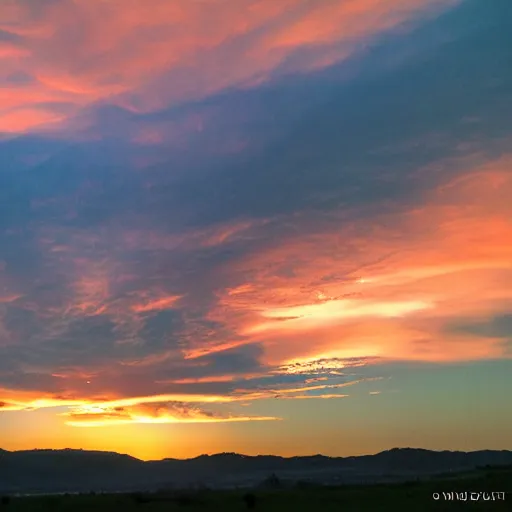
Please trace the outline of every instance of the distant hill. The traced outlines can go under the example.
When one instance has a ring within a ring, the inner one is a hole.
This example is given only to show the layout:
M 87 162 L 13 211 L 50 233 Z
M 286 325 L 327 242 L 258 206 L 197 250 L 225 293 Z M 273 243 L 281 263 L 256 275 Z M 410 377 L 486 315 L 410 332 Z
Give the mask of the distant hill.
M 273 473 L 284 479 L 299 480 L 305 479 L 354 483 L 392 479 L 408 479 L 432 474 L 474 469 L 480 466 L 512 465 L 512 451 L 487 451 L 468 452 L 434 451 L 410 448 L 395 448 L 373 455 L 350 457 L 330 457 L 319 455 L 287 458 L 267 455 L 249 456 L 232 453 L 205 455 L 186 460 L 170 459 L 145 462 L 130 456 L 111 452 L 76 450 L 36 450 L 11 452 L 0 449 L 0 492 L 52 492 L 136 490 L 186 486 L 201 482 L 211 486 L 253 485 Z

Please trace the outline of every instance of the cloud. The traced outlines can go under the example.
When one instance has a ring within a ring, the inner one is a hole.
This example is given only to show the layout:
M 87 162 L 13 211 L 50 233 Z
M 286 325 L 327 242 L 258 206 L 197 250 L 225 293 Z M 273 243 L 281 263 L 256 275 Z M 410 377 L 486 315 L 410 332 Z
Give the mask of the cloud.
M 455 332 L 480 337 L 478 336 L 483 336 L 491 338 L 512 339 L 512 314 L 507 313 L 505 314 L 500 314 L 488 318 L 484 318 L 478 321 L 474 319 L 459 319 L 458 321 L 454 321 L 446 326 L 446 330 L 449 332 Z
M 504 341 L 485 329 L 462 330 L 449 327 L 459 318 L 498 314 L 510 301 L 510 248 L 505 241 L 511 239 L 509 196 L 512 191 L 508 155 L 483 164 L 478 155 L 454 164 L 465 169 L 465 173 L 425 192 L 421 202 L 377 217 L 349 217 L 343 221 L 337 213 L 309 212 L 233 229 L 229 224 L 188 234 L 175 240 L 157 231 L 146 239 L 126 234 L 131 230 L 67 232 L 59 229 L 40 243 L 46 276 L 35 289 L 20 284 L 21 294 L 7 288 L 2 306 L 4 344 L 0 378 L 5 388 L 43 392 L 77 397 L 89 403 L 89 396 L 136 396 L 140 391 L 159 400 L 194 401 L 193 389 L 200 389 L 199 401 L 220 391 L 221 401 L 238 400 L 237 391 L 248 385 L 239 400 L 262 400 L 291 394 L 281 388 L 291 376 L 303 382 L 320 377 L 344 378 L 347 371 L 387 361 L 450 362 L 508 357 Z M 314 389 L 294 385 L 295 396 L 306 396 L 303 391 L 317 391 L 327 396 L 340 382 L 324 381 Z M 145 250 L 144 263 L 126 256 Z M 272 231 L 278 225 L 291 227 L 275 238 Z M 460 246 L 467 247 L 468 254 L 460 254 Z
M 228 411 L 211 411 L 204 409 L 205 405 L 217 405 L 239 403 L 246 405 L 253 401 L 280 398 L 292 400 L 343 398 L 349 395 L 324 392 L 330 390 L 352 386 L 364 381 L 380 380 L 377 377 L 328 384 L 310 385 L 296 387 L 289 384 L 281 384 L 273 387 L 263 386 L 247 389 L 234 389 L 231 393 L 224 395 L 180 393 L 127 397 L 110 399 L 102 398 L 76 398 L 49 394 L 43 398 L 39 392 L 17 391 L 1 389 L 0 393 L 3 399 L 0 403 L 1 411 L 28 411 L 47 408 L 67 407 L 69 411 L 59 414 L 66 418 L 66 424 L 70 426 L 96 427 L 134 423 L 203 423 L 261 421 L 279 420 L 279 417 L 238 415 Z M 246 382 L 258 377 L 246 377 Z
M 475 341 L 472 354 L 461 338 L 453 337 L 453 344 L 435 351 L 435 324 L 450 316 L 466 311 L 473 314 L 502 306 L 510 297 L 503 285 L 510 277 L 510 249 L 505 241 L 510 238 L 509 208 L 505 200 L 510 188 L 509 159 L 504 158 L 466 172 L 464 178 L 456 178 L 426 195 L 422 206 L 374 219 L 353 221 L 345 225 L 333 218 L 319 216 L 311 222 L 312 231 L 308 234 L 303 227 L 296 235 L 291 230 L 289 236 L 229 263 L 231 277 L 240 276 L 239 286 L 226 291 L 220 298 L 219 315 L 232 311 L 246 337 L 259 343 L 262 328 L 267 339 L 264 345 L 280 354 L 288 350 L 305 351 L 308 346 L 332 357 L 359 357 L 368 356 L 428 359 L 480 357 L 487 351 L 488 357 L 500 357 L 500 347 L 488 338 L 483 346 Z M 315 344 L 297 343 L 298 338 L 314 336 Z M 336 344 L 335 354 L 328 349 L 329 336 Z M 423 342 L 432 348 L 430 356 L 420 347 Z M 352 338 L 362 352 L 352 354 Z M 460 246 L 466 247 L 470 256 L 459 251 Z M 431 334 L 422 330 L 428 323 Z M 401 355 L 399 346 L 408 347 Z M 250 281 L 243 281 L 243 276 L 251 276 Z
M 362 300 L 333 300 L 327 302 L 287 308 L 280 308 L 263 312 L 261 316 L 276 320 L 251 327 L 248 332 L 250 334 L 268 330 L 272 331 L 302 329 L 317 326 L 325 326 L 351 318 L 378 317 L 400 317 L 432 307 L 430 303 L 420 302 L 398 303 L 389 302 L 372 304 Z
M 50 123 L 54 123 L 62 120 L 63 117 L 54 112 L 37 109 L 20 108 L 0 115 L 0 130 L 7 133 L 11 132 L 15 133 L 22 132 L 30 128 Z
M 277 373 L 292 375 L 300 375 L 317 374 L 321 375 L 325 374 L 338 375 L 342 375 L 344 374 L 340 371 L 346 368 L 356 368 L 367 364 L 371 364 L 373 362 L 366 359 L 362 359 L 318 358 L 319 359 L 307 360 L 297 360 L 281 366 L 277 371 Z M 318 377 L 311 379 L 307 379 L 306 382 L 311 381 L 320 381 L 327 380 L 329 377 Z
M 198 414 L 194 416 L 181 417 L 174 415 L 160 415 L 154 416 L 146 414 L 144 415 L 136 412 L 128 414 L 111 413 L 99 414 L 72 414 L 66 424 L 73 427 L 100 427 L 138 423 L 145 424 L 164 424 L 187 423 L 221 423 L 236 422 L 259 421 L 271 421 L 280 419 L 275 417 L 240 416 L 220 417 L 212 417 L 205 415 Z
M 156 109 L 188 99 L 201 97 L 226 88 L 264 81 L 282 66 L 288 71 L 306 71 L 327 66 L 350 55 L 361 44 L 381 33 L 395 28 L 426 10 L 446 8 L 455 3 L 448 0 L 401 0 L 393 3 L 383 0 L 333 3 L 325 6 L 300 0 L 282 1 L 278 6 L 265 0 L 254 3 L 244 0 L 235 6 L 217 1 L 206 5 L 186 4 L 155 0 L 150 9 L 140 0 L 127 3 L 116 0 L 98 3 L 93 10 L 86 1 L 59 0 L 41 3 L 9 1 L 0 28 L 6 36 L 2 52 L 8 73 L 29 72 L 35 83 L 30 87 L 31 100 L 26 94 L 20 95 L 18 89 L 11 88 L 6 99 L 11 108 L 30 107 L 36 101 L 66 101 L 74 104 L 75 112 L 98 101 L 127 106 L 135 110 Z M 22 132 L 35 128 L 44 122 L 41 117 L 30 119 L 26 116 L 24 123 L 19 120 L 9 129 Z M 310 50 L 299 59 L 294 58 L 296 52 Z M 0 125 L 3 132 L 9 125 Z
M 10 1 L 0 39 L 18 52 L 16 59 L 7 51 L 0 95 L 9 136 L 0 140 L 0 288 L 0 399 L 3 411 L 67 407 L 67 421 L 83 425 L 144 422 L 237 421 L 270 417 L 260 411 L 277 397 L 287 400 L 343 397 L 346 387 L 380 375 L 380 368 L 393 362 L 445 363 L 509 358 L 506 315 L 512 308 L 510 104 L 508 34 L 501 18 L 472 0 L 450 10 L 452 3 L 372 0 L 328 4 L 293 1 L 198 5 L 156 1 L 151 11 L 138 2 L 101 2 L 92 9 L 89 3 L 57 0 L 35 3 Z M 65 118 L 65 123 L 17 137 L 22 122 L 29 133 L 47 112 Z M 237 406 L 258 401 L 259 414 L 238 414 Z
M 245 416 L 223 415 L 203 410 L 197 407 L 193 407 L 185 403 L 171 402 L 169 403 L 146 403 L 131 407 L 118 406 L 114 407 L 104 406 L 83 406 L 74 408 L 70 412 L 62 414 L 67 418 L 66 423 L 71 426 L 80 427 L 96 427 L 134 423 L 153 424 L 174 423 L 209 423 L 232 422 L 263 421 L 270 421 L 280 419 L 275 417 L 255 416 Z

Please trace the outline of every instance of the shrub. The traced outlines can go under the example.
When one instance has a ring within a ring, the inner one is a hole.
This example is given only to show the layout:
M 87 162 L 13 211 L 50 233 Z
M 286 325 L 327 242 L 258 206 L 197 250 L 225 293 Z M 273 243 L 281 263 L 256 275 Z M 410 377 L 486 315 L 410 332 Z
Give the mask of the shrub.
M 243 496 L 243 499 L 248 509 L 254 509 L 256 506 L 256 497 L 255 495 L 251 493 L 248 493 Z
M 138 504 L 147 503 L 150 501 L 150 497 L 142 493 L 133 493 L 129 495 L 133 501 Z

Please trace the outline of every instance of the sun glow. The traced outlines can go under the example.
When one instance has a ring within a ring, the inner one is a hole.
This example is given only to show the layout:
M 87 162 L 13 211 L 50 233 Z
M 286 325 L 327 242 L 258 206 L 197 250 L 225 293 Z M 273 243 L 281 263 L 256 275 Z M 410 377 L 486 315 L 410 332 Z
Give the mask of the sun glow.
M 339 323 L 353 319 L 367 317 L 395 318 L 426 310 L 435 307 L 432 302 L 420 300 L 393 302 L 362 300 L 355 300 L 341 299 L 321 303 L 290 307 L 265 310 L 260 313 L 264 318 L 268 318 L 274 321 L 264 322 L 254 325 L 247 330 L 248 334 L 272 330 L 306 329 L 321 326 L 330 323 Z

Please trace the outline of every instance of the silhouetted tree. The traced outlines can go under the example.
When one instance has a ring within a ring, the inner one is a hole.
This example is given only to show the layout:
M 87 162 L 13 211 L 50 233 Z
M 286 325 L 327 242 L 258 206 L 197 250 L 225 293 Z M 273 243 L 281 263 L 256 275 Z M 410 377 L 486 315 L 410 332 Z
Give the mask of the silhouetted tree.
M 2 496 L 1 501 L 2 506 L 8 506 L 10 503 L 10 496 Z
M 248 493 L 243 496 L 243 499 L 248 509 L 254 509 L 256 506 L 256 496 L 252 493 Z
M 263 487 L 274 489 L 281 487 L 281 482 L 279 478 L 273 472 L 269 477 L 265 479 L 263 483 L 262 482 Z

